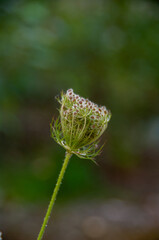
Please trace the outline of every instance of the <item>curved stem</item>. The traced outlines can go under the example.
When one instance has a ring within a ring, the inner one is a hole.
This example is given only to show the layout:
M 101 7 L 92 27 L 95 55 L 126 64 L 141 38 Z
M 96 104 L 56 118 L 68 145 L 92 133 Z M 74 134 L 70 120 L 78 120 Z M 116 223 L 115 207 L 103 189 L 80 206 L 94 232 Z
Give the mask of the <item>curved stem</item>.
M 63 165 L 60 172 L 59 176 L 57 180 L 57 182 L 52 195 L 51 200 L 48 207 L 43 223 L 37 239 L 37 240 L 41 240 L 43 236 L 45 229 L 47 226 L 48 221 L 50 217 L 52 209 L 56 199 L 57 194 L 61 184 L 64 174 L 68 164 L 69 160 L 70 159 L 72 154 L 70 152 L 66 152 L 66 157 L 65 157 Z

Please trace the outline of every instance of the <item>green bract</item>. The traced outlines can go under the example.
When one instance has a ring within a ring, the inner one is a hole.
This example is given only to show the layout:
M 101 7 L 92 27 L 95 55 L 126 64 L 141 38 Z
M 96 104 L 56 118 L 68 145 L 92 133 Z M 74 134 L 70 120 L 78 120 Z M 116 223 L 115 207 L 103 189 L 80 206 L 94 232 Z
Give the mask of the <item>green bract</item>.
M 96 155 L 100 153 L 101 149 L 97 149 L 98 144 L 100 136 L 101 136 L 107 127 L 107 125 L 111 117 L 111 113 L 104 106 L 100 107 L 89 100 L 85 99 L 74 93 L 72 89 L 68 89 L 66 94 L 62 93 L 59 102 L 61 104 L 60 113 L 60 117 L 56 120 L 52 122 L 51 127 L 51 134 L 55 141 L 62 146 L 69 152 L 75 154 L 81 158 L 93 159 Z

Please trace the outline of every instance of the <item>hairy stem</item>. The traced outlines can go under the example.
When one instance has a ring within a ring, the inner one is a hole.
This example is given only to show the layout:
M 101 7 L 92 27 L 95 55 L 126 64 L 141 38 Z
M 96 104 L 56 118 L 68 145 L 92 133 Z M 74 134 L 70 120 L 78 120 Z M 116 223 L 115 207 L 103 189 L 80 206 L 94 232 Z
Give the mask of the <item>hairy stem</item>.
M 72 154 L 70 152 L 66 152 L 66 156 L 64 160 L 63 167 L 62 165 L 61 171 L 57 180 L 57 182 L 52 195 L 51 200 L 48 207 L 43 223 L 37 239 L 37 240 L 41 240 L 44 234 L 45 230 L 47 226 L 48 221 L 50 217 L 52 209 L 56 199 L 56 197 L 58 193 L 63 177 L 68 164 L 69 160 L 70 159 Z

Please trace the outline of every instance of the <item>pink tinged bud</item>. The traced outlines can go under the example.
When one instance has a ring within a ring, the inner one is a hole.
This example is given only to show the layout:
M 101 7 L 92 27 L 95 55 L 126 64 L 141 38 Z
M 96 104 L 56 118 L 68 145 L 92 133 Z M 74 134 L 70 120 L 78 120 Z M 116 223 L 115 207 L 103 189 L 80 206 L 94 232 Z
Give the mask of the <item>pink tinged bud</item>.
M 82 104 L 82 101 L 79 101 L 79 104 Z
M 103 111 L 107 109 L 105 108 L 107 107 L 103 106 L 101 108 Z
M 66 91 L 70 92 L 73 92 L 73 89 L 69 89 Z
M 104 113 L 107 114 L 107 112 L 108 111 L 104 110 Z

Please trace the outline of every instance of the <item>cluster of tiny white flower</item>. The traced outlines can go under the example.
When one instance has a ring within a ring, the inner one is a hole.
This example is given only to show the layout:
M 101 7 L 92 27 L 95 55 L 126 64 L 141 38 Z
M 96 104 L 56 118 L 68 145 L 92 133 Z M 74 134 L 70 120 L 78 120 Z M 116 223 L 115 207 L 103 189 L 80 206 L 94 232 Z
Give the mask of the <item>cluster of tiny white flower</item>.
M 68 89 L 65 95 L 67 100 L 66 103 L 65 105 L 64 103 L 64 108 L 63 115 L 66 120 L 71 121 L 73 116 L 75 119 L 76 117 L 79 118 L 87 117 L 87 121 L 88 119 L 90 123 L 90 128 L 98 130 L 98 134 L 102 129 L 104 127 L 102 126 L 107 124 L 107 122 L 109 122 L 111 115 L 109 111 L 107 110 L 105 106 L 99 106 L 88 99 L 81 97 L 73 92 L 73 89 Z
M 98 143 L 99 143 L 99 139 L 103 133 L 106 129 L 109 121 L 111 117 L 111 114 L 109 110 L 107 110 L 105 106 L 99 106 L 88 99 L 81 97 L 73 92 L 73 89 L 68 89 L 65 93 L 61 92 L 61 99 L 58 99 L 61 106 L 59 110 L 60 112 L 60 118 L 53 122 L 51 126 L 52 136 L 55 140 L 57 142 L 69 152 L 75 154 L 81 158 L 85 158 L 93 160 L 95 156 L 99 154 L 102 148 L 97 149 Z

